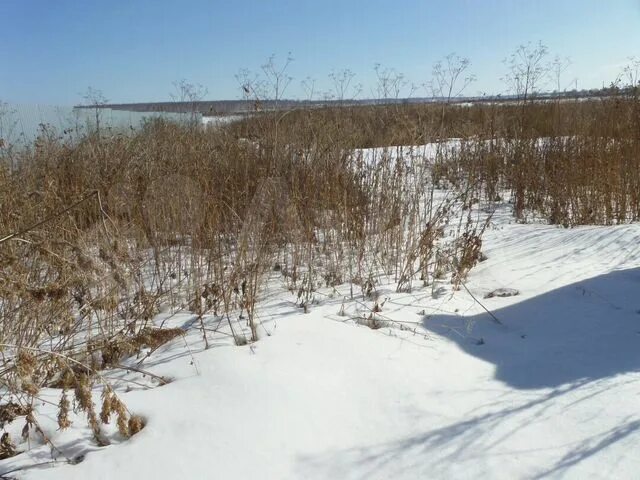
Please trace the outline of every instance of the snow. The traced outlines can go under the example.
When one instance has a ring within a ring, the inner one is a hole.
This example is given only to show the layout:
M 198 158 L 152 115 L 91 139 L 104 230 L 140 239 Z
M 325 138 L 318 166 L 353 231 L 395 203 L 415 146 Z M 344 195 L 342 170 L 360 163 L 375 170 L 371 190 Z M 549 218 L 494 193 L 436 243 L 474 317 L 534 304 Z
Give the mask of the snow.
M 246 117 L 242 115 L 225 115 L 223 116 L 202 116 L 201 122 L 203 126 L 212 127 L 217 127 L 231 123 L 235 122 Z
M 146 428 L 126 442 L 115 439 L 112 446 L 97 448 L 80 417 L 67 432 L 56 431 L 54 406 L 42 405 L 43 427 L 66 457 L 85 456 L 76 466 L 59 461 L 9 474 L 24 479 L 242 478 L 247 479 L 393 479 L 637 478 L 640 462 L 634 448 L 640 440 L 640 349 L 640 225 L 573 228 L 514 224 L 506 207 L 497 213 L 482 245 L 488 258 L 473 269 L 465 286 L 502 324 L 495 322 L 465 289 L 453 292 L 449 283 L 396 294 L 392 283 L 379 288 L 380 299 L 387 299 L 379 316 L 390 325 L 374 331 L 352 320 L 374 304 L 370 299 L 348 300 L 348 286 L 318 291 L 307 315 L 295 305 L 296 296 L 284 291 L 275 276 L 258 312 L 262 323 L 259 342 L 239 347 L 233 345 L 227 332 L 217 319 L 208 318 L 210 349 L 204 350 L 201 332 L 194 327 L 144 361 L 141 368 L 174 381 L 148 389 L 125 382 L 130 378 L 149 386 L 154 382 L 135 373 L 109 372 L 129 409 L 147 420 Z M 0 473 L 52 459 L 47 445 L 33 445 L 30 451 L 0 463 Z M 193 322 L 191 313 L 165 314 L 157 319 L 171 327 Z M 519 296 L 482 298 L 496 288 L 515 288 Z M 344 302 L 346 315 L 338 314 Z

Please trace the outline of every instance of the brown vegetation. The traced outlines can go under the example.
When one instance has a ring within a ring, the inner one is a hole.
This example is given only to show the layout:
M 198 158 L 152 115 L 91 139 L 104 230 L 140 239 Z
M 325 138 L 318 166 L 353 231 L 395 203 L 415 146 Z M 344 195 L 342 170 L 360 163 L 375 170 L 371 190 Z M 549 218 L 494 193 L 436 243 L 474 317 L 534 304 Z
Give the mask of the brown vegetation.
M 98 371 L 120 367 L 123 358 L 153 351 L 184 332 L 155 325 L 154 318 L 161 308 L 189 310 L 199 317 L 205 342 L 204 316 L 211 315 L 228 323 L 238 345 L 261 335 L 254 311 L 266 278 L 277 271 L 288 289 L 297 294 L 298 304 L 307 311 L 316 288 L 348 283 L 353 295 L 371 298 L 381 274 L 392 277 L 400 290 L 410 290 L 417 281 L 426 286 L 446 277 L 458 286 L 481 257 L 482 236 L 492 217 L 478 211 L 509 200 L 519 221 L 537 218 L 565 226 L 629 222 L 640 218 L 640 103 L 637 96 L 624 95 L 595 101 L 472 105 L 389 105 L 314 109 L 258 114 L 226 127 L 206 129 L 154 121 L 137 133 L 90 135 L 76 142 L 45 129 L 31 150 L 4 150 L 0 170 L 0 385 L 4 398 L 1 415 L 24 416 L 27 431 L 39 428 L 29 407 L 43 387 L 60 388 L 59 427 L 69 428 L 70 396 L 85 414 L 98 442 L 105 443 L 99 427 L 115 414 L 119 431 L 126 437 L 142 429 L 144 421 L 130 413 Z M 16 453 L 10 438 L 2 436 L 1 455 Z M 102 382 L 102 404 L 97 411 L 91 390 Z M 373 310 L 368 322 L 374 329 L 382 325 Z

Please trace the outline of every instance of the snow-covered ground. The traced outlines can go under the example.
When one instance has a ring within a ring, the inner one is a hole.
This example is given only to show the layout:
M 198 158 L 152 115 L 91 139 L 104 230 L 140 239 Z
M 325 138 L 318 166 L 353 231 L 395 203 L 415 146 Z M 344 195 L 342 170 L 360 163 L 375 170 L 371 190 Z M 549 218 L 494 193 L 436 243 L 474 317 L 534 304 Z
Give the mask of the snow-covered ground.
M 65 456 L 76 461 L 74 466 L 61 461 L 6 474 L 7 478 L 60 479 L 394 479 L 639 478 L 640 460 L 636 452 L 640 434 L 640 225 L 565 229 L 552 226 L 514 224 L 506 208 L 495 214 L 491 228 L 485 233 L 483 250 L 488 258 L 472 270 L 465 288 L 453 293 L 450 282 L 397 294 L 392 284 L 378 288 L 380 302 L 386 299 L 378 317 L 388 325 L 375 331 L 353 320 L 371 312 L 373 300 L 349 299 L 348 287 L 320 290 L 307 314 L 295 305 L 296 296 L 283 290 L 276 278 L 259 310 L 261 340 L 248 346 L 234 346 L 223 321 L 208 319 L 210 349 L 206 350 L 197 325 L 141 363 L 133 358 L 129 364 L 173 380 L 167 385 L 149 388 L 156 379 L 119 371 L 107 372 L 130 410 L 145 417 L 147 427 L 128 441 L 97 448 L 79 417 L 74 428 L 58 433 L 54 406 L 42 405 L 42 427 Z M 52 459 L 48 445 L 33 445 L 30 451 L 0 463 L 0 474 Z M 195 319 L 190 313 L 160 316 L 171 326 L 187 326 Z M 519 296 L 483 298 L 499 286 L 519 290 Z M 470 294 L 473 294 L 502 324 L 497 323 Z

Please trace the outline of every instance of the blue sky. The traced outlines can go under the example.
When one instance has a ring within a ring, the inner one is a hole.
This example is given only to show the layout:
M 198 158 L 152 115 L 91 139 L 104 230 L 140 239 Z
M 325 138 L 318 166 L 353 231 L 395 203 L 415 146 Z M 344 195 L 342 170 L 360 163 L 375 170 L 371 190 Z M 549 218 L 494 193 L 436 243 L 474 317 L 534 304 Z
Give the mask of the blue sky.
M 630 55 L 640 57 L 640 0 L 394 0 L 320 0 L 224 1 L 186 0 L 0 0 L 0 100 L 19 103 L 78 104 L 81 92 L 90 85 L 101 90 L 112 102 L 157 101 L 168 100 L 173 81 L 183 78 L 207 87 L 210 99 L 237 99 L 240 93 L 234 75 L 242 68 L 257 70 L 272 53 L 282 62 L 290 51 L 295 59 L 288 70 L 293 79 L 286 96 L 304 96 L 299 82 L 307 76 L 315 78 L 318 91 L 330 89 L 329 72 L 349 67 L 364 86 L 363 96 L 369 96 L 375 83 L 374 63 L 402 72 L 409 81 L 421 85 L 429 80 L 433 63 L 451 52 L 470 58 L 477 80 L 466 93 L 502 93 L 506 88 L 500 79 L 506 71 L 502 61 L 520 44 L 542 40 L 552 53 L 573 59 L 564 76 L 566 83 L 577 77 L 579 88 L 599 86 L 612 80 Z

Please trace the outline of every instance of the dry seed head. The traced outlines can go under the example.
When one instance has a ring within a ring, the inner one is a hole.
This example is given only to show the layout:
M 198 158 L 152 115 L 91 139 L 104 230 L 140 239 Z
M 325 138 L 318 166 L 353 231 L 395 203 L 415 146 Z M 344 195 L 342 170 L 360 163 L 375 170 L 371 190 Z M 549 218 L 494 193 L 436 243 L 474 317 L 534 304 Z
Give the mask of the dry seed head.
M 8 432 L 4 432 L 0 438 L 0 461 L 14 456 L 18 453 L 16 447 L 12 441 L 10 436 Z
M 128 420 L 128 415 L 125 407 L 123 403 L 118 399 L 114 397 L 112 404 L 113 411 L 115 411 L 117 418 L 117 427 L 120 434 L 125 437 L 129 437 L 130 435 Z
M 4 428 L 6 424 L 13 422 L 17 417 L 21 416 L 25 416 L 30 412 L 30 407 L 21 405 L 17 403 L 11 401 L 7 403 L 0 406 L 0 428 Z
M 32 378 L 31 377 L 35 371 L 37 364 L 37 360 L 34 354 L 26 350 L 21 349 L 18 354 L 16 359 L 17 375 L 22 379 Z
M 113 410 L 113 403 L 114 395 L 108 387 L 105 387 L 102 394 L 103 401 L 101 410 L 100 414 L 100 418 L 103 424 L 109 424 L 111 414 Z
M 95 439 L 100 444 L 104 443 L 101 434 L 100 424 L 95 410 L 95 406 L 92 397 L 91 382 L 89 376 L 85 372 L 76 377 L 75 397 L 77 403 L 80 408 L 87 416 L 87 422 L 93 431 Z
M 141 416 L 137 415 L 132 415 L 129 420 L 128 425 L 130 435 L 132 436 L 140 432 L 145 426 L 145 421 Z
M 66 390 L 63 390 L 60 400 L 59 405 L 59 409 L 57 418 L 58 424 L 60 430 L 64 430 L 70 427 L 72 423 L 69 419 L 70 403 L 67 396 Z

